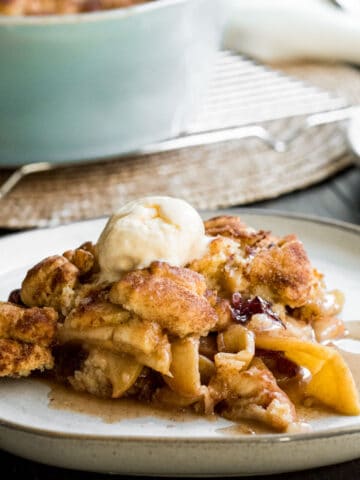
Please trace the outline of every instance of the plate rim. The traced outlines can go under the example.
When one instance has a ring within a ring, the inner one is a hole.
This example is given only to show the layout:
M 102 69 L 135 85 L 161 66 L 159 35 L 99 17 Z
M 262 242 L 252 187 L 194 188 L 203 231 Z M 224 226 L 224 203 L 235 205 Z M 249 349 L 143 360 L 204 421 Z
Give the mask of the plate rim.
M 137 435 L 103 435 L 74 433 L 70 432 L 51 431 L 35 427 L 25 426 L 11 422 L 7 420 L 0 419 L 0 430 L 4 428 L 10 430 L 22 433 L 58 440 L 81 440 L 101 442 L 115 442 L 138 443 L 138 442 L 162 444 L 173 443 L 195 444 L 212 443 L 269 443 L 287 443 L 333 438 L 350 435 L 360 435 L 360 426 L 346 427 L 342 427 L 331 430 L 325 430 L 318 432 L 295 433 L 291 434 L 285 433 L 255 434 L 256 435 L 238 434 L 232 434 L 216 437 L 198 436 L 200 437 L 183 437 L 175 436 L 171 437 L 161 436 Z
M 240 207 L 233 207 L 214 209 L 196 209 L 201 216 L 215 214 L 218 216 L 222 214 L 230 214 L 241 215 L 242 213 L 248 215 L 259 215 L 286 218 L 324 225 L 341 229 L 360 235 L 360 225 L 345 221 L 329 217 L 310 214 L 305 213 L 291 212 L 279 209 L 254 208 Z M 85 219 L 54 226 L 50 225 L 42 227 L 33 227 L 22 229 L 14 229 L 0 236 L 0 243 L 4 240 L 11 238 L 30 235 L 34 233 L 60 229 L 70 228 L 72 226 L 108 219 L 111 215 L 105 215 L 97 217 Z
M 110 441 L 133 443 L 141 442 L 150 443 L 182 443 L 186 444 L 197 443 L 284 443 L 317 440 L 342 436 L 360 434 L 360 426 L 348 426 L 315 432 L 296 433 L 290 434 L 273 433 L 250 436 L 245 434 L 232 434 L 216 437 L 201 436 L 197 437 L 176 437 L 140 435 L 113 435 L 105 434 L 101 435 L 95 434 L 64 432 L 29 426 L 7 420 L 0 417 L 0 428 L 54 439 L 83 440 L 101 442 L 112 442 Z M 326 217 L 321 217 L 314 215 L 289 212 L 269 209 L 233 207 L 228 209 L 198 210 L 201 215 L 218 214 L 253 215 L 285 218 L 323 225 L 352 233 L 360 237 L 360 225 Z M 74 225 L 78 225 L 86 222 L 90 223 L 108 218 L 103 216 L 92 219 L 88 219 L 53 227 L 46 227 L 39 229 L 32 229 L 20 232 L 6 234 L 0 238 L 0 245 L 3 240 L 21 236 L 27 236 L 37 232 L 70 228 Z

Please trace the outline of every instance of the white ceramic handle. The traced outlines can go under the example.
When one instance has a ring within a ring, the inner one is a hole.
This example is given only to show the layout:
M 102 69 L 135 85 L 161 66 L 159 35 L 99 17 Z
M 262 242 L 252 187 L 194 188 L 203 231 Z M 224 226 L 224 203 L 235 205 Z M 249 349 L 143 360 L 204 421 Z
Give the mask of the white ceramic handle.
M 324 0 L 222 0 L 227 19 L 224 34 L 224 46 L 259 59 L 272 62 L 303 59 L 337 60 L 360 64 L 360 16 L 348 14 Z

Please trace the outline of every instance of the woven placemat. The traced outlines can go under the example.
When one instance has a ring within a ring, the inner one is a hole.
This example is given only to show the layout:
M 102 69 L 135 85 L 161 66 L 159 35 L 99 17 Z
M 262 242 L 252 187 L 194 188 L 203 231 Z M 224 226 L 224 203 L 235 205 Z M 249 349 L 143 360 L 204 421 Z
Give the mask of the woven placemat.
M 246 139 L 164 153 L 101 162 L 86 165 L 68 167 L 31 175 L 23 179 L 10 194 L 0 201 L 0 227 L 17 228 L 52 226 L 77 220 L 92 218 L 110 214 L 126 201 L 142 196 L 152 194 L 170 195 L 184 198 L 199 209 L 210 209 L 233 206 L 274 197 L 318 182 L 334 174 L 349 165 L 353 160 L 347 149 L 344 134 L 338 125 L 330 124 L 311 129 L 297 138 L 286 153 L 276 153 L 255 139 Z M 360 103 L 360 72 L 348 66 L 308 64 L 286 66 L 286 72 L 346 96 L 350 103 Z M 276 120 L 269 125 L 270 130 L 280 132 L 289 127 L 289 120 Z M 6 170 L 0 170 L 0 181 L 4 181 L 10 172 Z

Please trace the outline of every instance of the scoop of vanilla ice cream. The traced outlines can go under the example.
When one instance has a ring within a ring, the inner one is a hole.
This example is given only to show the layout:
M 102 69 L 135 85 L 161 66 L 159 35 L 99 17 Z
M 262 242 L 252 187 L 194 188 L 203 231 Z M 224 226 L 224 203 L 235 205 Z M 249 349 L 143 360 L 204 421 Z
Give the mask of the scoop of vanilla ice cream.
M 102 279 L 111 282 L 118 280 L 124 272 L 135 269 L 148 267 L 154 260 L 163 261 L 175 266 L 183 266 L 192 260 L 203 255 L 208 243 L 202 219 L 196 210 L 186 202 L 180 199 L 162 196 L 150 196 L 128 203 L 110 218 L 97 243 L 97 250 Z

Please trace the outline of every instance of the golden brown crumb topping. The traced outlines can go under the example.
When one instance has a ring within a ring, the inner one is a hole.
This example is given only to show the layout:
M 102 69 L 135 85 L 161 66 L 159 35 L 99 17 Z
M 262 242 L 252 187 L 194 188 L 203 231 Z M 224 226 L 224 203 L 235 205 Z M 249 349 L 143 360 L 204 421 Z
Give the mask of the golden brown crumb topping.
M 216 312 L 211 306 L 206 297 L 206 284 L 202 276 L 188 269 L 177 267 L 171 267 L 165 263 L 155 262 L 147 269 L 135 271 L 125 275 L 120 281 L 115 283 L 110 292 L 110 300 L 114 303 L 122 305 L 126 309 L 135 313 L 145 319 L 159 323 L 169 333 L 180 337 L 184 337 L 191 334 L 202 335 L 207 333 L 217 322 Z
M 29 375 L 33 369 L 45 369 L 52 368 L 53 364 L 51 351 L 51 347 L 55 340 L 58 314 L 51 308 L 26 308 L 7 302 L 0 302 L 0 376 Z

